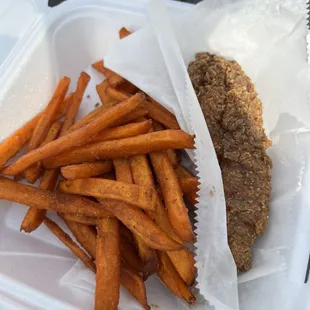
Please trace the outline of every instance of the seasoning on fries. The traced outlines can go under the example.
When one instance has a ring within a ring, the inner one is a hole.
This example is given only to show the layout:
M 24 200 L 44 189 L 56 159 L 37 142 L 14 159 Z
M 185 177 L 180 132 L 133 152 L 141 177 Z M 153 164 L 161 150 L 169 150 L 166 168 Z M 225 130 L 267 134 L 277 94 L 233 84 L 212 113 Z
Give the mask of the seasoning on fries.
M 113 159 L 145 154 L 152 152 L 160 151 L 170 149 L 181 149 L 185 148 L 192 149 L 194 148 L 193 137 L 190 135 L 180 130 L 165 130 L 127 138 L 114 140 L 95 143 L 94 144 L 77 147 L 54 157 L 49 158 L 42 163 L 47 168 L 54 168 L 72 164 L 76 164 L 84 162 L 91 162 L 106 159 Z M 7 173 L 6 169 L 3 173 Z
M 23 156 L 13 164 L 5 168 L 2 172 L 8 175 L 16 175 L 33 164 L 46 158 L 54 156 L 88 140 L 94 135 L 113 124 L 117 120 L 124 117 L 129 113 L 137 108 L 144 99 L 144 95 L 140 94 L 136 94 L 126 101 L 112 108 L 102 115 L 102 117 L 98 116 L 90 123 L 69 134 L 62 137 L 28 153 Z
M 89 75 L 84 72 L 80 74 L 75 91 L 65 99 L 70 80 L 62 77 L 46 109 L 24 125 L 0 145 L 0 168 L 3 175 L 14 176 L 14 181 L 0 176 L 0 199 L 6 199 L 30 207 L 21 225 L 21 230 L 32 232 L 42 223 L 89 268 L 96 273 L 95 310 L 117 310 L 121 284 L 145 309 L 149 309 L 145 282 L 148 277 L 157 275 L 172 293 L 190 304 L 196 301 L 190 289 L 196 273 L 194 256 L 184 242 L 194 242 L 194 234 L 183 197 L 195 205 L 199 184 L 197 178 L 182 167 L 178 150 L 194 149 L 194 137 L 181 130 L 174 114 L 152 98 L 146 95 L 133 84 L 106 67 L 103 61 L 98 61 L 91 66 L 107 78 L 95 87 L 103 104 L 80 119 L 76 119 L 86 88 L 92 86 Z M 64 222 L 75 238 L 76 242 L 54 222 L 45 216 L 47 210 L 58 214 L 58 218 Z M 24 176 L 32 184 L 42 171 L 43 175 L 39 187 L 24 185 L 16 181 Z M 3 166 L 29 142 L 27 152 L 8 166 Z M 118 32 L 121 39 L 131 34 L 125 27 Z M 56 184 L 60 171 L 64 179 Z
M 71 180 L 88 178 L 91 177 L 98 176 L 104 174 L 113 170 L 113 166 L 111 161 L 107 160 L 107 161 L 88 163 L 81 164 L 77 165 L 72 165 L 66 166 L 61 168 L 61 173 L 65 179 Z
M 140 186 L 123 182 L 117 181 L 108 180 L 97 178 L 89 178 L 87 179 L 80 179 L 71 181 L 69 180 L 59 182 L 59 189 L 64 192 L 86 196 L 90 196 L 95 197 L 101 199 L 111 199 L 131 204 L 143 209 L 155 211 L 157 202 L 156 192 L 152 188 Z

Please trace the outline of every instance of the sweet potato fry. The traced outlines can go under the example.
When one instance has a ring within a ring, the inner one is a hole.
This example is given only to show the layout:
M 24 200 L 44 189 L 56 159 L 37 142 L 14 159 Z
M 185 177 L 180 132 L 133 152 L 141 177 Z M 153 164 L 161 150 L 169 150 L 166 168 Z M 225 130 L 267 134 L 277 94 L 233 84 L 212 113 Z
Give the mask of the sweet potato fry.
M 155 186 L 151 169 L 150 169 L 148 161 L 146 155 L 138 155 L 131 158 L 131 169 L 133 177 L 134 183 L 138 185 L 145 186 L 152 188 L 155 190 Z M 154 220 L 156 212 L 148 211 L 146 211 L 146 214 L 153 220 Z
M 146 154 L 152 152 L 170 149 L 194 148 L 192 136 L 180 130 L 166 130 L 117 140 L 107 141 L 85 146 L 81 146 L 59 155 L 54 158 L 47 159 L 43 163 L 46 168 L 53 168 L 83 162 L 89 162 L 106 159 L 114 159 L 124 157 L 129 157 L 137 155 Z M 3 172 L 7 173 L 7 170 Z
M 146 210 L 155 210 L 157 202 L 156 192 L 151 188 L 126 183 L 122 182 L 103 179 L 95 178 L 91 178 L 87 179 L 79 179 L 71 181 L 69 180 L 59 182 L 59 186 L 60 190 L 66 193 L 77 194 L 86 196 L 90 196 L 102 199 L 112 199 L 118 201 L 126 202 Z
M 138 90 L 138 88 L 134 85 L 128 81 L 126 79 L 124 82 L 117 86 L 117 89 L 128 94 L 135 94 Z
M 62 127 L 60 134 L 60 136 L 63 136 L 67 132 L 74 122 L 75 119 L 79 109 L 85 90 L 89 82 L 90 78 L 90 77 L 87 73 L 83 72 L 82 72 L 78 80 L 76 90 L 73 96 L 72 104 L 70 106 L 66 114 L 63 126 Z
M 115 216 L 134 234 L 138 235 L 149 247 L 163 251 L 174 251 L 182 249 L 184 246 L 171 239 L 167 237 L 167 235 L 160 230 L 145 213 L 134 206 L 121 202 L 110 200 L 104 199 L 100 199 L 99 201 L 104 209 Z
M 113 166 L 112 162 L 108 160 L 108 161 L 97 162 L 91 163 L 85 163 L 83 164 L 66 166 L 61 168 L 61 173 L 65 179 L 71 180 L 88 178 L 104 174 L 113 170 Z
M 174 251 L 166 252 L 180 275 L 187 285 L 189 286 L 193 284 L 194 278 L 196 273 L 195 262 L 193 255 L 186 246 L 185 248 L 178 251 Z M 165 209 L 163 205 L 159 199 L 158 201 L 157 210 L 156 208 L 155 222 L 161 230 L 165 232 L 168 236 L 177 242 L 182 244 L 182 241 L 173 230 L 170 225 Z
M 166 253 L 158 251 L 157 252 L 159 260 L 159 266 L 158 275 L 161 280 L 175 295 L 184 300 L 190 304 L 195 303 L 196 299 L 180 276 Z
M 97 218 L 91 217 L 82 216 L 74 214 L 66 213 L 61 213 L 61 217 L 65 220 L 83 224 L 91 226 L 96 226 L 97 224 Z
M 146 121 L 135 123 L 130 123 L 126 125 L 110 128 L 104 130 L 100 133 L 95 136 L 91 141 L 91 143 L 121 139 L 131 137 L 147 133 L 152 127 L 152 121 L 150 120 L 146 120 Z
M 69 221 L 65 220 L 65 222 L 75 238 L 86 251 L 94 261 L 96 258 L 96 240 L 97 236 L 95 230 L 91 227 L 90 226 L 79 223 Z
M 57 192 L 57 193 L 47 190 L 43 190 L 32 186 L 24 185 L 3 177 L 0 177 L 0 199 L 4 199 L 33 207 L 37 209 L 52 210 L 62 213 L 69 213 L 83 216 L 94 217 L 110 217 L 111 213 L 107 212 L 101 205 L 86 198 Z
M 107 218 L 98 220 L 97 231 L 98 235 L 97 239 L 96 256 L 96 265 L 97 269 L 96 278 L 95 303 L 95 310 L 117 310 L 119 300 L 120 278 L 120 237 L 118 220 L 114 218 Z
M 117 181 L 132 184 L 133 182 L 133 181 L 131 169 L 128 159 L 124 158 L 119 158 L 121 159 L 117 159 L 113 160 L 113 164 L 114 166 L 116 179 Z
M 156 272 L 158 263 L 155 251 L 145 244 L 142 239 L 138 236 L 134 234 L 134 236 L 136 243 L 139 255 L 143 262 L 145 266 L 145 270 L 144 275 L 146 278 L 150 275 Z M 129 183 L 133 184 L 133 180 L 131 168 L 129 161 L 126 159 L 117 159 L 112 161 L 115 168 L 116 180 L 123 182 Z
M 31 207 L 30 207 L 22 222 L 20 230 L 29 233 L 37 229 L 42 223 L 44 219 L 46 212 L 46 210 L 39 209 Z M 52 169 L 50 170 L 46 170 L 43 175 L 41 180 L 40 187 L 42 189 L 53 190 L 57 182 L 58 177 L 59 173 L 58 169 Z
M 123 101 L 129 99 L 131 95 L 119 90 L 115 88 L 109 87 L 107 87 L 106 91 L 107 95 L 114 99 L 118 101 Z
M 0 146 L 0 169 L 6 164 L 8 160 L 17 154 L 25 144 L 29 141 L 38 122 L 42 116 L 43 112 L 41 112 L 31 120 L 15 132 L 3 142 Z M 52 121 L 54 121 L 64 116 L 71 102 L 73 96 L 71 93 L 62 103 L 58 112 Z
M 108 80 L 104 80 L 104 81 L 97 85 L 96 88 L 98 94 L 100 98 L 101 102 L 103 106 L 109 106 L 109 105 L 118 103 L 120 100 L 114 98 L 107 93 L 107 90 L 110 86 Z
M 55 234 L 55 236 L 67 246 L 85 265 L 85 266 L 89 268 L 94 272 L 96 272 L 96 267 L 94 263 L 88 255 L 72 240 L 70 236 L 63 231 L 58 225 L 48 218 L 46 217 L 44 220 L 44 224 L 49 228 L 51 232 Z
M 29 208 L 29 209 L 23 220 L 20 230 L 29 233 L 33 231 L 39 227 L 45 218 L 46 210 L 41 210 L 33 208 Z M 46 190 L 54 190 L 58 177 L 59 172 L 58 169 L 52 169 L 50 170 L 46 170 L 43 175 L 40 184 L 39 188 Z M 52 125 L 43 143 L 48 143 L 56 139 L 61 128 L 63 122 L 56 122 L 52 124 Z
M 197 192 L 199 183 L 197 179 L 198 178 L 192 177 L 188 178 L 179 178 L 180 185 L 183 193 L 185 194 L 191 192 Z
M 176 166 L 175 171 L 178 177 L 180 183 L 181 189 L 183 193 L 185 198 L 194 206 L 196 205 L 198 201 L 197 202 L 198 194 L 197 196 L 199 182 L 198 182 L 197 178 L 193 176 L 190 172 L 180 165 Z
M 145 97 L 141 94 L 136 94 L 126 101 L 106 111 L 106 113 L 101 116 L 96 117 L 92 122 L 60 138 L 45 145 L 45 146 L 32 151 L 23 156 L 13 164 L 5 168 L 2 172 L 3 174 L 16 175 L 33 164 L 46 158 L 48 158 L 70 149 L 78 144 L 83 144 L 90 138 L 112 124 L 117 120 L 124 117 L 128 114 L 133 111 L 142 103 Z
M 92 67 L 101 73 L 104 74 L 104 65 L 102 60 L 100 60 L 92 64 Z
M 119 31 L 119 35 L 120 39 L 122 39 L 130 35 L 132 33 L 124 27 L 122 27 Z
M 169 220 L 172 227 L 178 235 L 183 241 L 191 242 L 194 240 L 194 236 L 188 214 L 188 210 L 185 206 L 181 189 L 176 175 L 169 159 L 165 152 L 157 152 L 150 154 L 151 161 L 158 181 L 161 189 L 167 210 Z
M 44 111 L 34 130 L 31 138 L 28 145 L 27 151 L 29 152 L 38 148 L 43 141 L 60 107 L 60 106 L 64 99 L 69 87 L 70 81 L 69 77 L 63 77 L 59 82 L 57 87 L 48 105 Z M 37 163 L 25 171 L 25 177 L 28 182 L 32 184 L 35 182 L 40 175 L 40 163 Z
M 103 59 L 102 61 L 97 62 L 92 65 L 94 69 L 95 69 L 100 72 L 103 73 L 108 80 L 110 85 L 114 87 L 120 84 L 126 80 L 120 76 L 116 73 L 109 69 L 105 68 Z
M 189 285 L 191 285 L 194 279 L 195 273 L 195 262 L 192 253 L 186 248 L 179 251 L 168 252 L 169 256 L 176 268 L 179 273 L 185 282 Z M 146 156 L 142 155 L 140 156 L 136 156 L 131 159 L 132 172 L 135 184 L 155 187 L 152 173 Z M 181 239 L 177 236 L 171 228 L 168 218 L 165 211 L 164 207 L 158 198 L 158 202 L 154 219 L 157 225 L 171 238 L 180 243 L 182 243 Z
M 154 120 L 165 126 L 166 128 L 171 129 L 180 129 L 180 128 L 177 121 L 175 116 L 168 110 L 161 105 L 153 99 L 149 98 L 149 100 L 147 103 L 149 114 L 150 117 Z
M 142 306 L 144 309 L 149 310 L 150 308 L 147 301 L 146 290 L 145 285 L 143 279 L 136 271 L 132 269 L 128 266 L 122 264 L 121 269 L 120 283 L 133 295 Z

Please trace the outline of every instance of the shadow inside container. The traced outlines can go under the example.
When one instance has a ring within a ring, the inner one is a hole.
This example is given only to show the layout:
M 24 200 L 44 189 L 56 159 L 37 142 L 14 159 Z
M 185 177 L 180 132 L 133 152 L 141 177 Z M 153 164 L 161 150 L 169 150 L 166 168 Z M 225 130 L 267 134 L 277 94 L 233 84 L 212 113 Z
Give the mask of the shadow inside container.
M 16 37 L 4 36 L 0 36 L 0 47 L 1 45 L 0 54 L 0 64 L 4 62 L 4 61 L 7 57 L 15 45 L 18 39 Z

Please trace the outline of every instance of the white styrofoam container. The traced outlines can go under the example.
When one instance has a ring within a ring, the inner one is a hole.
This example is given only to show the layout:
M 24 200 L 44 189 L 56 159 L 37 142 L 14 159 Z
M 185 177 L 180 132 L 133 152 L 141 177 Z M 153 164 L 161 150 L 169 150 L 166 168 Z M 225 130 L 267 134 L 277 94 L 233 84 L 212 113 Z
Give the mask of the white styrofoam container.
M 71 77 L 73 88 L 80 72 L 96 60 L 103 58 L 111 44 L 117 40 L 119 27 L 126 26 L 136 30 L 147 22 L 144 8 L 145 0 L 138 0 L 125 1 L 117 0 L 74 0 L 68 1 L 53 9 L 49 9 L 42 4 L 42 0 L 23 0 L 23 7 L 32 11 L 33 20 L 27 20 L 28 29 L 0 68 L 0 141 L 6 137 L 32 117 L 45 106 L 59 78 L 64 75 Z M 47 235 L 44 227 L 30 235 L 19 232 L 20 222 L 20 214 L 14 214 L 10 208 L 10 202 L 0 201 L 0 309 L 6 310 L 13 309 L 92 309 L 93 297 L 88 293 L 62 285 L 59 280 L 75 263 L 76 259 L 69 250 Z M 169 1 L 168 6 L 175 16 L 190 6 L 175 2 Z

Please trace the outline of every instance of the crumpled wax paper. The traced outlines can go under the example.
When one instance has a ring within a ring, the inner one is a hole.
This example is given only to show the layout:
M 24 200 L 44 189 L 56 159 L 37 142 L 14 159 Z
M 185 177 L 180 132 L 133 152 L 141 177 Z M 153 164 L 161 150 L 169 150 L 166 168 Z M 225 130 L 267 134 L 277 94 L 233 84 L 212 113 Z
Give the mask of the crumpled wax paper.
M 239 296 L 241 309 L 286 309 L 290 303 L 284 296 L 289 296 L 289 291 L 283 282 L 289 279 L 290 271 L 293 267 L 300 220 L 305 201 L 309 200 L 309 194 L 305 189 L 306 165 L 310 150 L 306 147 L 309 143 L 310 107 L 308 100 L 309 77 L 307 63 L 306 38 L 306 1 L 280 0 L 258 1 L 214 1 L 203 2 L 180 18 L 172 20 L 172 27 L 164 9 L 158 1 L 151 2 L 149 9 L 150 25 L 119 42 L 106 56 L 105 63 L 109 68 L 119 73 L 170 109 L 174 111 L 183 129 L 196 135 L 196 151 L 188 153 L 194 160 L 201 183 L 199 204 L 196 214 L 196 258 L 198 270 L 197 287 L 201 295 L 216 309 L 238 309 L 237 278 L 233 261 L 227 245 L 225 203 L 220 172 L 208 132 L 185 70 L 189 62 L 194 59 L 196 52 L 206 51 L 237 60 L 252 80 L 263 103 L 265 128 L 274 145 L 267 151 L 273 160 L 272 183 L 272 194 L 268 227 L 264 236 L 259 239 L 253 249 L 253 270 L 239 276 Z M 76 265 L 63 280 L 72 284 L 75 280 L 93 283 L 91 277 L 82 275 L 82 268 Z M 175 306 L 163 307 L 162 309 L 185 309 L 190 308 L 182 303 Z M 200 299 L 195 307 L 205 309 L 209 307 Z M 160 302 L 166 302 L 171 295 L 160 295 Z M 147 283 L 147 289 L 153 289 L 153 284 Z M 78 287 L 91 290 L 78 283 Z M 75 277 L 70 277 L 74 273 Z

